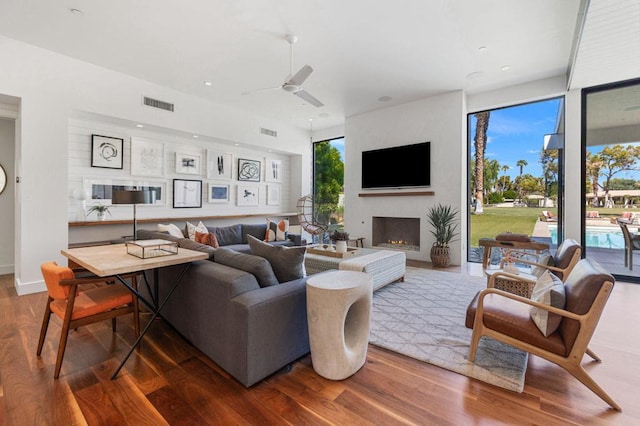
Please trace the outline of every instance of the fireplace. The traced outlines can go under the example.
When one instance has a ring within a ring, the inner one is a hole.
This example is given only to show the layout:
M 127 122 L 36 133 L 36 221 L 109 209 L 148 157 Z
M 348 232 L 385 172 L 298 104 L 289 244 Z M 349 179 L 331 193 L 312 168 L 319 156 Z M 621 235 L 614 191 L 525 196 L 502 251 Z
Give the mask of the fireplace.
M 372 247 L 388 248 L 411 251 L 420 251 L 420 218 L 375 217 L 374 217 L 372 217 Z

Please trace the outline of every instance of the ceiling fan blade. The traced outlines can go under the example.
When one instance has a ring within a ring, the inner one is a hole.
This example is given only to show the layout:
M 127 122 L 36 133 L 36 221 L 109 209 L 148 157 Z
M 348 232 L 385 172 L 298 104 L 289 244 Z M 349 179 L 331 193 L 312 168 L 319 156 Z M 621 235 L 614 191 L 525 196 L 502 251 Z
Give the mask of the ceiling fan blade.
M 324 105 L 324 104 L 303 89 L 301 89 L 294 93 L 297 96 L 311 104 L 317 107 L 320 107 Z
M 282 86 L 277 86 L 273 87 L 265 88 L 261 89 L 257 89 L 249 91 L 243 92 L 240 94 L 245 95 L 256 93 L 267 91 L 269 91 L 282 88 Z
M 308 65 L 304 65 L 299 71 L 288 80 L 285 84 L 299 86 L 306 80 L 313 71 L 312 67 Z

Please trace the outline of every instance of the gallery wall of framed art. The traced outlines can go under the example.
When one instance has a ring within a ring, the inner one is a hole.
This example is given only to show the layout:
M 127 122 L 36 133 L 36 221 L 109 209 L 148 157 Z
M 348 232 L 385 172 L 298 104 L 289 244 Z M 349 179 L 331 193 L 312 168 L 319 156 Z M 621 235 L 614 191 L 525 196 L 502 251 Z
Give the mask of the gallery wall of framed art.
M 289 178 L 290 156 L 258 151 L 254 148 L 238 146 L 230 143 L 215 143 L 147 130 L 136 132 L 127 127 L 81 119 L 72 119 L 69 123 L 69 221 L 88 220 L 79 213 L 79 208 L 102 204 L 111 205 L 110 192 L 116 189 L 145 189 L 153 192 L 154 198 L 151 204 L 138 206 L 138 217 L 192 217 L 196 211 L 203 216 L 253 214 L 258 211 L 268 214 L 295 210 L 295 200 L 291 201 Z M 130 206 L 113 205 L 108 220 L 126 219 L 131 217 Z

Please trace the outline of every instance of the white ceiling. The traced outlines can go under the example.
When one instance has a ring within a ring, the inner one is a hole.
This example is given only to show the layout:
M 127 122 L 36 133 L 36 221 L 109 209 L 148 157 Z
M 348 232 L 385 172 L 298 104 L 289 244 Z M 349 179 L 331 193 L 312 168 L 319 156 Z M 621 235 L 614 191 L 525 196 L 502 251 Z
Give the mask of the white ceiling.
M 342 124 L 347 116 L 455 90 L 474 93 L 567 73 L 571 62 L 572 45 L 579 28 L 580 0 L 396 0 L 192 0 L 179 2 L 174 0 L 1 0 L 0 5 L 0 34 L 16 39 L 241 110 L 279 119 L 307 129 L 312 117 L 314 130 Z M 302 86 L 326 105 L 318 109 L 281 90 L 242 95 L 244 91 L 281 85 L 289 73 L 289 46 L 283 37 L 294 33 L 299 39 L 293 54 L 293 72 L 307 63 L 315 70 Z M 593 80 L 593 76 L 574 68 L 573 79 L 579 85 Z M 586 69 L 597 66 L 578 56 Z M 392 97 L 391 102 L 378 101 L 383 96 Z M 80 15 L 70 12 L 75 8 L 81 10 Z M 596 0 L 605 4 L 615 0 Z M 638 4 L 637 0 L 619 2 Z

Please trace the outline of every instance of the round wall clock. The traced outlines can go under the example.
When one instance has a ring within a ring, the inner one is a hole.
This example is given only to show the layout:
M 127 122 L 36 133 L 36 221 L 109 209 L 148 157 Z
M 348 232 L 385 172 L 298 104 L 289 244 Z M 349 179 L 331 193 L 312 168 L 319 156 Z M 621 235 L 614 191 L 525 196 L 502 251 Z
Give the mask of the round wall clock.
M 0 194 L 3 192 L 6 187 L 7 181 L 7 175 L 5 169 L 0 164 Z

